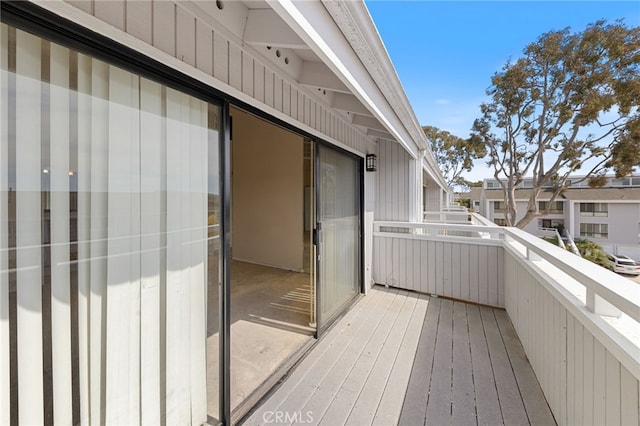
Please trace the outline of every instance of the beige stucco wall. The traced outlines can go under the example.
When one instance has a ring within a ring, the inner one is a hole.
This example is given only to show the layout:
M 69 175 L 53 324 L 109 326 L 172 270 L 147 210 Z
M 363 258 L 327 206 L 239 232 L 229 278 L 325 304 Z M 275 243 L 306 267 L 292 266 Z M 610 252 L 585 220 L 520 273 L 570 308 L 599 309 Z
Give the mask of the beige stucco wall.
M 303 142 L 302 137 L 260 120 L 240 111 L 233 111 L 232 170 L 232 251 L 234 259 L 292 270 L 302 270 L 303 266 Z

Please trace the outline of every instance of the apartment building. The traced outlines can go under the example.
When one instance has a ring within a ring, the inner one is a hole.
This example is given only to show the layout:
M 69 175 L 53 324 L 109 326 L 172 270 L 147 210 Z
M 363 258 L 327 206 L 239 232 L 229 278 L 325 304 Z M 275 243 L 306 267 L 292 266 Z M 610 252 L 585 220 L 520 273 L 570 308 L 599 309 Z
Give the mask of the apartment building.
M 586 181 L 573 184 L 553 202 L 548 214 L 538 217 L 523 229 L 535 235 L 539 228 L 565 228 L 575 237 L 591 239 L 605 246 L 620 245 L 640 245 L 640 175 L 634 174 L 624 178 L 608 177 L 604 186 L 591 189 Z M 496 224 L 505 225 L 503 192 L 496 181 L 492 179 L 485 179 L 479 202 L 481 213 Z M 518 217 L 524 216 L 531 191 L 531 180 L 525 180 L 515 192 L 517 201 Z M 538 200 L 540 210 L 546 209 L 550 199 L 550 190 L 542 190 Z M 575 176 L 574 181 L 580 178 Z

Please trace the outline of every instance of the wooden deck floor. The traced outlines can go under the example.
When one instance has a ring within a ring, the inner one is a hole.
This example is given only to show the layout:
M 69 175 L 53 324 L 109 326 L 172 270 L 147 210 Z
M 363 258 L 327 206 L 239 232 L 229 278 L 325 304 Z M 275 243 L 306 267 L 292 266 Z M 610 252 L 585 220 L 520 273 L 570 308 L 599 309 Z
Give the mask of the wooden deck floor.
M 268 424 L 377 425 L 523 425 L 527 424 L 544 425 L 555 424 L 543 394 L 505 311 L 376 286 L 367 296 L 363 298 L 326 334 L 273 394 L 246 419 L 245 425 Z

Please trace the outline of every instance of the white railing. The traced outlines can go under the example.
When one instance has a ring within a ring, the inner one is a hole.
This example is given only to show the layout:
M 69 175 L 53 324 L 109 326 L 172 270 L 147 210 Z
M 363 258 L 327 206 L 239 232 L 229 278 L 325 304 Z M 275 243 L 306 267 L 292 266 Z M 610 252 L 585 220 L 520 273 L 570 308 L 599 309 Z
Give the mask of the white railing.
M 640 288 L 633 282 L 519 229 L 503 227 L 434 223 L 374 222 L 374 279 L 380 283 L 473 302 L 503 307 L 507 310 L 556 419 L 559 424 L 638 424 L 640 376 Z
M 538 236 L 540 237 L 555 238 L 558 244 L 557 245 L 562 248 L 566 250 L 566 246 L 560 235 L 560 234 L 556 228 L 549 228 L 539 227 L 538 230 Z
M 466 207 L 456 204 L 450 204 L 447 206 L 442 208 L 442 211 L 447 212 L 468 212 L 468 210 Z
M 466 211 L 423 211 L 423 222 L 434 223 L 471 223 L 471 214 Z

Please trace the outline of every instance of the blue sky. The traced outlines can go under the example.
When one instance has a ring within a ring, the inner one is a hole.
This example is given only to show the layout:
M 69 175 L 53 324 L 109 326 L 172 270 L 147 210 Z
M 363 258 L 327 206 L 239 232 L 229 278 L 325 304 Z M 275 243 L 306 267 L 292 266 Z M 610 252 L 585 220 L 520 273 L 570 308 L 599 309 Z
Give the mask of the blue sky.
M 534 41 L 543 33 L 568 27 L 575 31 L 581 31 L 590 23 L 602 18 L 610 22 L 622 17 L 628 26 L 640 26 L 640 1 L 429 1 L 365 0 L 420 123 L 435 126 L 462 137 L 467 137 L 473 120 L 479 116 L 479 104 L 487 99 L 485 92 L 489 86 L 491 76 L 503 66 L 509 58 L 517 59 L 526 45 Z M 469 176 L 470 180 L 491 176 L 481 161 Z

